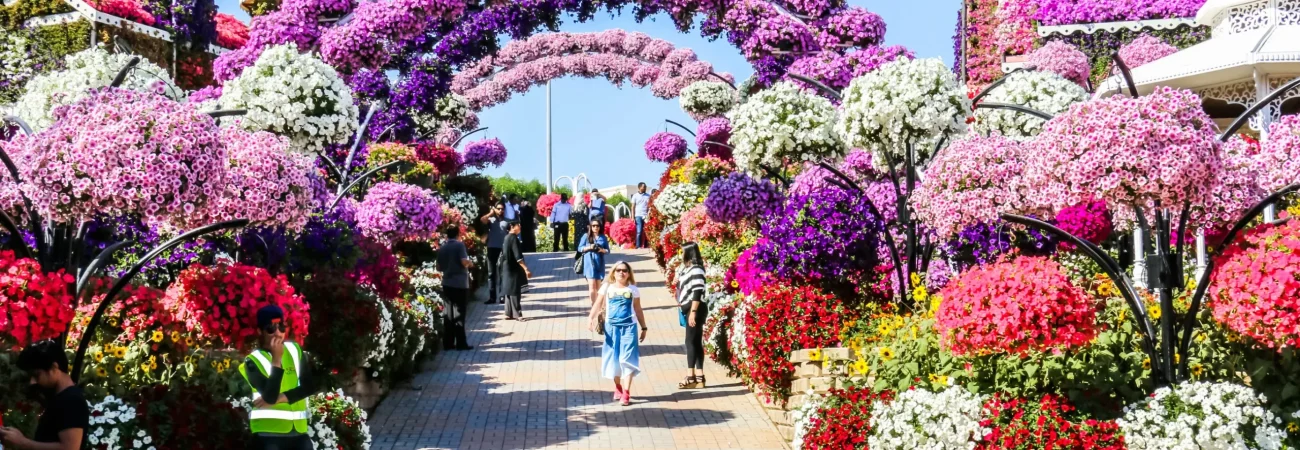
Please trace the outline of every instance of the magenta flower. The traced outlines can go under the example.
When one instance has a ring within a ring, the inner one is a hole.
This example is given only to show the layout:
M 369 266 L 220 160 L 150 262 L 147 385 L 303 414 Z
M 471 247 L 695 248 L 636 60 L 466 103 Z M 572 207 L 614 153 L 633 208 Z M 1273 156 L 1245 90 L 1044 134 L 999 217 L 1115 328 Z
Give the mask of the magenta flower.
M 1075 47 L 1062 41 L 1050 41 L 1042 47 L 1032 52 L 1027 56 L 1026 65 L 1034 67 L 1038 70 L 1053 72 L 1082 86 L 1086 85 L 1090 72 L 1090 66 L 1087 56 Z
M 442 220 L 442 207 L 433 191 L 412 185 L 388 182 L 381 182 L 372 187 L 358 207 L 357 214 L 357 224 L 364 235 L 390 244 L 406 241 L 426 239 L 434 236 Z
M 1055 216 L 1055 225 L 1068 233 L 1094 244 L 1100 244 L 1108 238 L 1113 233 L 1113 225 L 1111 213 L 1104 201 L 1089 201 L 1061 209 Z M 1063 250 L 1069 251 L 1075 247 L 1073 243 L 1063 239 L 1058 245 Z
M 669 163 L 685 157 L 688 149 L 686 140 L 679 135 L 668 132 L 659 132 L 654 135 L 646 142 L 645 147 L 646 154 L 651 160 L 660 162 Z
M 729 145 L 731 130 L 730 121 L 724 117 L 718 117 L 705 120 L 699 123 L 696 132 L 696 143 L 700 156 L 714 156 L 727 161 L 732 160 L 732 150 L 725 145 Z M 724 145 L 713 145 L 705 142 L 712 142 Z
M 474 167 L 479 169 L 483 169 L 489 166 L 501 166 L 506 161 L 507 151 L 503 144 L 496 138 L 471 142 L 467 145 L 462 158 L 463 165 L 466 167 Z

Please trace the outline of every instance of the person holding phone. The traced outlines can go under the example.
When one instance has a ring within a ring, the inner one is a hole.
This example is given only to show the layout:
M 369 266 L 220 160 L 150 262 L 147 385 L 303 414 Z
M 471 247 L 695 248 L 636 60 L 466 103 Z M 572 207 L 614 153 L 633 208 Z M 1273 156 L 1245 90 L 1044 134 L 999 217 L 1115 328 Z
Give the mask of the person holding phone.
M 43 401 L 43 409 L 33 439 L 26 438 L 21 431 L 11 427 L 0 428 L 0 440 L 7 450 L 80 450 L 89 421 L 90 414 L 84 393 L 71 378 L 67 356 L 62 345 L 52 339 L 29 344 L 19 355 L 16 365 L 30 377 L 29 394 Z
M 499 299 L 498 290 L 500 275 L 498 268 L 500 258 L 507 233 L 506 225 L 507 221 L 504 217 L 505 203 L 501 201 L 493 205 L 490 211 L 479 220 L 488 226 L 487 238 L 489 281 L 489 295 L 485 304 L 494 304 Z
M 312 376 L 308 356 L 297 343 L 287 339 L 288 326 L 283 309 L 276 305 L 266 305 L 256 312 L 259 331 L 259 348 L 253 351 L 239 368 L 239 372 L 253 390 L 252 401 L 253 408 L 249 415 L 251 432 L 254 438 L 253 449 L 266 450 L 313 450 L 313 444 L 308 434 L 308 422 L 309 416 L 306 399 L 316 393 L 316 385 Z

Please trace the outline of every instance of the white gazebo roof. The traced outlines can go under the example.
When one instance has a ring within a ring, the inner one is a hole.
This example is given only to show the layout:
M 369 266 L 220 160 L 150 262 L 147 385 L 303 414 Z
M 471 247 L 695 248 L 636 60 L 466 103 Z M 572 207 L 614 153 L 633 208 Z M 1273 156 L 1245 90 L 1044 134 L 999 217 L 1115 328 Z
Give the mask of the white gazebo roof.
M 1200 89 L 1261 78 L 1265 80 L 1271 75 L 1300 74 L 1300 0 L 1210 0 L 1197 12 L 1196 23 L 1214 28 L 1212 38 L 1194 46 L 1132 70 L 1132 75 L 1139 92 L 1146 93 L 1161 85 L 1192 89 Z M 1103 97 L 1127 89 L 1121 76 L 1112 76 L 1100 84 L 1096 96 Z

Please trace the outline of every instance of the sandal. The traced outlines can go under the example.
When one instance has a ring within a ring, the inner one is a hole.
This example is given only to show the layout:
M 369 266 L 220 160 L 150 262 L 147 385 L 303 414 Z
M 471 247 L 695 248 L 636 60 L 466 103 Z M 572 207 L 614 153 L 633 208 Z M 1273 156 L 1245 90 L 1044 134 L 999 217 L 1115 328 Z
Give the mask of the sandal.
M 697 375 L 697 379 L 699 384 L 699 388 L 705 388 L 706 386 L 706 380 L 705 376 L 702 374 L 698 376 Z
M 698 382 L 700 381 L 700 377 L 696 376 L 686 376 L 684 381 L 678 384 L 678 389 L 689 389 L 698 387 Z
M 630 397 L 630 389 L 623 391 L 623 395 L 621 403 L 622 406 L 629 406 L 631 402 Z

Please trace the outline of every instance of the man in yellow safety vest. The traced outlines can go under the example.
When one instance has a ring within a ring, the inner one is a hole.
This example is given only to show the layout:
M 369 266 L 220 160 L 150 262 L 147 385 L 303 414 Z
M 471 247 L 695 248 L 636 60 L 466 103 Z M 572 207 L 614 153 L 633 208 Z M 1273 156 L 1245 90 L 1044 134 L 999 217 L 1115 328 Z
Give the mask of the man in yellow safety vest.
M 314 394 L 316 387 L 310 372 L 310 365 L 300 345 L 285 338 L 288 326 L 284 318 L 284 311 L 277 305 L 268 305 L 257 311 L 257 319 L 260 332 L 260 346 L 250 354 L 238 369 L 253 390 L 253 408 L 249 415 L 254 444 L 253 448 L 260 450 L 312 450 L 313 446 L 308 434 L 308 422 L 309 414 L 307 398 Z

